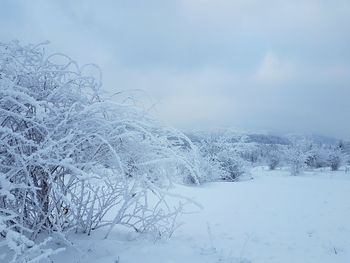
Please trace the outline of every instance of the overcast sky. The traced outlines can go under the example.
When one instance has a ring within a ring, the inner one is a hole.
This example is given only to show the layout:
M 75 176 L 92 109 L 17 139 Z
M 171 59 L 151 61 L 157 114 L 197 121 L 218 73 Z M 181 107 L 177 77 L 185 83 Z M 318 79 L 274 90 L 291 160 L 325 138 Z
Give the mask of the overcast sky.
M 37 43 L 48 39 L 51 43 L 50 50 L 64 52 L 82 63 L 94 62 L 100 65 L 104 74 L 104 88 L 110 92 L 129 89 L 143 89 L 149 101 L 156 102 L 157 115 L 170 124 L 181 128 L 229 126 L 250 130 L 264 130 L 283 133 L 294 132 L 316 133 L 350 139 L 350 0 L 344 0 L 279 0 L 178 0 L 142 0 L 89 1 L 85 0 L 29 1 L 0 0 L 0 41 L 19 40 L 25 43 Z

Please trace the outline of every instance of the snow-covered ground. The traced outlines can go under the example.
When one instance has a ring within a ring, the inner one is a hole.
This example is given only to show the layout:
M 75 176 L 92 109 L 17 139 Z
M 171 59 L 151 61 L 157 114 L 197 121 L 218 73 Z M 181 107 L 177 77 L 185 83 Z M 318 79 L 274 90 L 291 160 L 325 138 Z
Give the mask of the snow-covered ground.
M 319 263 L 325 262 L 340 263 L 350 263 L 350 173 L 321 171 L 313 172 L 306 172 L 300 176 L 290 176 L 288 172 L 283 170 L 267 171 L 262 168 L 257 168 L 252 171 L 253 180 L 231 183 L 213 183 L 198 187 L 190 187 L 178 186 L 175 191 L 183 195 L 191 197 L 203 205 L 203 210 L 193 208 L 193 213 L 182 215 L 181 219 L 184 223 L 175 233 L 171 240 L 162 240 L 155 242 L 152 238 L 117 228 L 107 240 L 103 239 L 104 230 L 95 231 L 90 238 L 85 235 L 76 235 L 72 238 L 80 251 L 70 248 L 65 252 L 52 258 L 54 262 L 81 262 L 88 263 L 92 262 L 107 263 L 159 263 L 184 262 L 195 263 L 215 262 L 290 263 L 301 262 L 306 263 L 310 262 Z

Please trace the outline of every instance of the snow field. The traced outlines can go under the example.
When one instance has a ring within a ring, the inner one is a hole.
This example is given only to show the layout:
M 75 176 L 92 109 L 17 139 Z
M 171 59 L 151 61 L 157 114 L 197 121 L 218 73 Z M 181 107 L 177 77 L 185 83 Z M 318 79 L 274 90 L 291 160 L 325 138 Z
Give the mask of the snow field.
M 263 263 L 267 262 L 286 263 L 302 262 L 307 263 L 345 263 L 350 262 L 350 175 L 342 171 L 336 172 L 321 171 L 315 172 L 306 172 L 300 176 L 290 176 L 288 172 L 283 170 L 271 171 L 261 168 L 252 170 L 253 180 L 230 183 L 211 183 L 198 187 L 178 186 L 172 191 L 187 196 L 202 204 L 203 209 L 188 207 L 189 213 L 182 215 L 180 219 L 183 223 L 170 240 L 155 241 L 150 237 L 131 232 L 124 229 L 116 229 L 107 240 L 103 239 L 104 229 L 97 231 L 90 237 L 83 235 L 72 236 L 80 251 L 70 248 L 64 253 L 53 257 L 54 262 L 93 262 L 164 263 L 185 262 L 194 263 L 198 262 Z

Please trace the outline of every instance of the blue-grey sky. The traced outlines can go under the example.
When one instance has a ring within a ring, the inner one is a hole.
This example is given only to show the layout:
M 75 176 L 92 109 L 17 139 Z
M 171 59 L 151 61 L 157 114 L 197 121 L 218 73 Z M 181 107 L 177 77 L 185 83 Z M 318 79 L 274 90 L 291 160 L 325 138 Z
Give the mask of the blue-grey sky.
M 180 0 L 116 1 L 64 0 L 57 1 L 41 0 L 22 1 L 10 0 L 0 0 L 0 41 L 18 39 L 24 43 L 50 41 L 50 50 L 64 52 L 82 63 L 95 62 L 103 69 L 105 89 L 110 92 L 128 89 L 142 89 L 157 103 L 155 115 L 175 126 L 189 128 L 195 127 L 230 126 L 251 130 L 266 130 L 274 132 L 297 132 L 316 133 L 350 139 L 350 0 L 329 1 L 325 0 Z

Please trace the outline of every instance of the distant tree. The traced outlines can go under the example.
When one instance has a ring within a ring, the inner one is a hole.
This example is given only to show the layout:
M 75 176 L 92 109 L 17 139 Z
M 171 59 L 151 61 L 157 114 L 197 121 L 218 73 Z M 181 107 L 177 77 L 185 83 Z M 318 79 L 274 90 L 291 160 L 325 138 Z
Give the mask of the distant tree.
M 201 167 L 203 172 L 201 176 L 201 180 L 206 181 L 216 181 L 220 180 L 229 181 L 235 181 L 240 179 L 244 175 L 248 174 L 247 167 L 248 163 L 242 158 L 241 151 L 246 145 L 242 144 L 239 144 L 239 147 L 236 147 L 236 141 L 232 142 L 230 137 L 224 134 L 220 136 L 215 136 L 215 137 L 211 134 L 205 135 L 203 139 L 197 142 L 199 150 L 201 157 Z
M 333 149 L 330 152 L 328 159 L 328 161 L 332 171 L 337 171 L 343 163 L 345 159 L 345 156 L 341 149 L 342 148 L 337 147 Z
M 328 157 L 330 152 L 329 147 L 329 146 L 315 144 L 311 144 L 310 148 L 306 151 L 306 165 L 311 168 L 318 168 L 325 167 L 329 166 Z
M 225 151 L 219 153 L 218 158 L 219 164 L 221 168 L 221 179 L 227 181 L 234 181 L 239 180 L 240 177 L 247 173 L 246 164 L 245 162 L 240 156 L 232 154 L 229 154 Z
M 276 168 L 280 163 L 282 158 L 281 157 L 282 153 L 276 150 L 273 150 L 275 151 L 269 153 L 267 157 L 267 162 L 270 170 L 275 170 Z
M 305 144 L 302 142 L 298 142 L 300 143 L 295 143 L 289 147 L 286 151 L 286 158 L 287 162 L 290 167 L 291 175 L 295 176 L 301 174 L 305 166 L 306 157 L 305 150 Z

